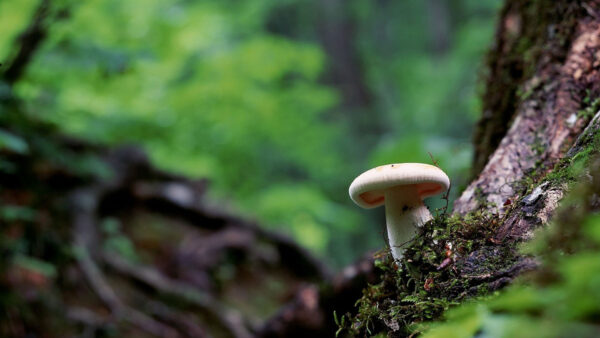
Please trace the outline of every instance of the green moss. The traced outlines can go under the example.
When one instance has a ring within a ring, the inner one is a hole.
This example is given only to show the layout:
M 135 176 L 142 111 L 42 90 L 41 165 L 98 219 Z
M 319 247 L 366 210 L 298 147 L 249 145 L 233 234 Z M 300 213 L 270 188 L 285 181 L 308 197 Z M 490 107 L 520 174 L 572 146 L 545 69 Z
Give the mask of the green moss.
M 596 113 L 600 107 L 600 98 L 591 99 L 591 94 L 589 90 L 586 91 L 587 94 L 583 101 L 584 106 L 586 107 L 578 111 L 577 116 L 580 118 L 589 119 L 593 117 Z
M 401 335 L 408 334 L 415 330 L 413 324 L 437 318 L 447 309 L 467 297 L 487 294 L 488 288 L 482 283 L 475 283 L 473 277 L 486 271 L 497 271 L 505 268 L 517 259 L 515 252 L 507 246 L 492 243 L 489 239 L 501 221 L 497 216 L 486 212 L 477 212 L 464 217 L 441 215 L 425 225 L 420 233 L 406 250 L 400 264 L 394 263 L 388 250 L 380 252 L 375 264 L 382 274 L 382 281 L 363 290 L 363 297 L 356 302 L 358 312 L 355 316 L 346 313 L 338 323 L 342 332 L 357 336 L 371 335 L 381 331 L 389 331 Z
M 590 130 L 581 136 L 580 137 L 580 144 L 574 149 L 573 154 L 569 154 L 562 159 L 555 167 L 553 171 L 548 174 L 545 179 L 555 185 L 575 182 L 581 174 L 589 165 L 590 160 L 592 157 L 600 152 L 600 133 L 597 133 L 597 130 Z

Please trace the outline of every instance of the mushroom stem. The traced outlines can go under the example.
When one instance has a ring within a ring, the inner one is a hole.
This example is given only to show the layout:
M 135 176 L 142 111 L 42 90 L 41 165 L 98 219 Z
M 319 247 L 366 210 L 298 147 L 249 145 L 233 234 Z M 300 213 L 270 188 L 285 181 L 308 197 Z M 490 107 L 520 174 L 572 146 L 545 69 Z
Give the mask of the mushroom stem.
M 419 227 L 433 218 L 419 196 L 416 185 L 406 185 L 404 186 L 397 186 L 386 190 L 385 195 L 386 222 L 389 244 L 391 249 L 392 255 L 395 260 L 401 260 L 404 250 L 403 246 L 414 237 Z

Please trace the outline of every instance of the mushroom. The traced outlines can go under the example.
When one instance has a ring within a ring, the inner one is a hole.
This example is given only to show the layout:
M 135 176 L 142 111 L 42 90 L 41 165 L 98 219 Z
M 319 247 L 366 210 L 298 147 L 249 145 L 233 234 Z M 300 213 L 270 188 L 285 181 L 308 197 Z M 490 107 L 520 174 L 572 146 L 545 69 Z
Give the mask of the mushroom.
M 385 203 L 387 233 L 392 255 L 396 261 L 401 259 L 403 252 L 402 246 L 414 237 L 418 228 L 433 218 L 423 202 L 424 198 L 446 191 L 450 185 L 450 181 L 447 175 L 438 167 L 426 164 L 416 163 L 399 163 L 384 165 L 369 170 L 356 177 L 349 187 L 350 198 L 359 206 L 366 209 L 375 208 Z

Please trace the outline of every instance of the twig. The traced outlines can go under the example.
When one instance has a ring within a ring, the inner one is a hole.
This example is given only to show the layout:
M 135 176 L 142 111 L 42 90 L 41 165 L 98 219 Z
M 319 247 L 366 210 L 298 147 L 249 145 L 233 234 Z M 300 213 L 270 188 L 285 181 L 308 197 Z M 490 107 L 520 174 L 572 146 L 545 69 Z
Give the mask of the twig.
M 428 152 L 429 155 L 432 161 L 433 165 L 439 168 L 439 165 L 437 161 L 431 153 L 432 152 Z
M 447 191 L 446 192 L 442 197 L 442 199 L 446 201 L 446 204 L 444 208 L 443 216 L 445 216 L 447 213 L 449 205 L 449 195 L 451 191 L 452 185 L 452 183 L 450 183 L 450 184 Z

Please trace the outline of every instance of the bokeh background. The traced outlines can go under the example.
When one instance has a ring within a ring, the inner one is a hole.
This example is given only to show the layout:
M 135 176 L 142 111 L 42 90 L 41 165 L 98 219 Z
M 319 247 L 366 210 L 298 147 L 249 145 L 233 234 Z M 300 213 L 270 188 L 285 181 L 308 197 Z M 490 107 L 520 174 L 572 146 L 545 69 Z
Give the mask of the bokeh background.
M 383 0 L 160 0 L 96 0 L 77 2 L 63 0 L 65 11 L 59 6 L 52 6 L 53 23 L 48 27 L 48 37 L 14 90 L 30 108 L 30 113 L 59 125 L 67 133 L 103 144 L 131 143 L 143 146 L 157 166 L 193 177 L 210 179 L 210 203 L 288 234 L 337 268 L 368 251 L 384 245 L 383 210 L 360 210 L 347 197 L 347 187 L 356 175 L 374 166 L 396 162 L 432 162 L 432 156 L 453 180 L 451 199 L 457 195 L 469 178 L 472 128 L 479 115 L 478 84 L 485 52 L 492 42 L 496 13 L 502 1 L 454 0 L 397 1 Z M 0 4 L 0 62 L 12 59 L 16 39 L 30 21 L 39 0 L 3 0 Z M 433 209 L 441 208 L 446 202 L 436 199 L 428 202 Z

